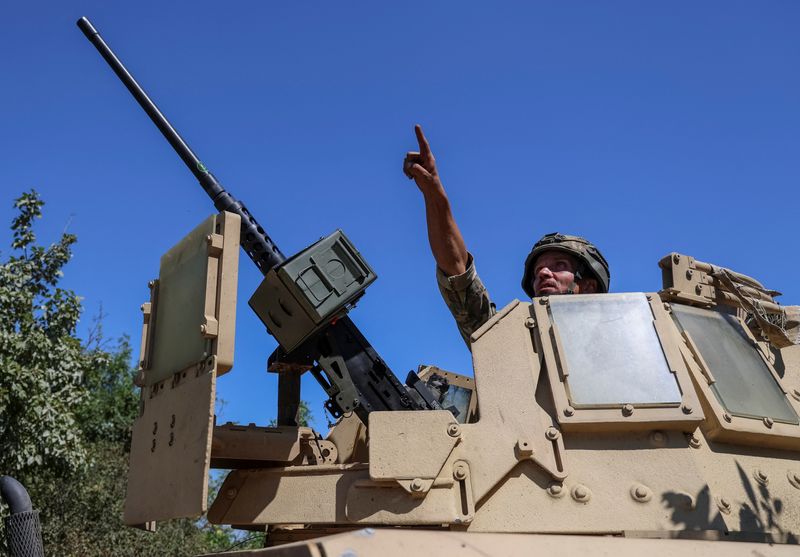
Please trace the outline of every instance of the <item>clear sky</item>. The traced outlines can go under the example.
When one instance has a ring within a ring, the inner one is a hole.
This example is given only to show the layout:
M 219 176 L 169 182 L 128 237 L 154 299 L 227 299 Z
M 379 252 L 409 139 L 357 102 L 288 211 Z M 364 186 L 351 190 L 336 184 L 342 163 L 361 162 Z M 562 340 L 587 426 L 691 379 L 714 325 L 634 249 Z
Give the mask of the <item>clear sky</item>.
M 585 235 L 601 247 L 612 267 L 612 292 L 659 290 L 658 258 L 675 250 L 752 275 L 784 293 L 783 304 L 800 304 L 797 226 L 800 131 L 800 5 L 796 2 L 419 2 L 182 2 L 34 1 L 6 3 L 0 45 L 0 153 L 0 223 L 10 222 L 14 197 L 34 186 L 48 202 L 38 228 L 42 241 L 53 242 L 65 228 L 80 238 L 62 283 L 85 297 L 81 334 L 102 303 L 107 335 L 129 334 L 137 347 L 147 280 L 157 277 L 159 256 L 212 211 L 211 201 L 74 23 L 87 16 L 196 152 L 233 194 L 244 201 L 284 252 L 290 255 L 337 228 L 344 230 L 380 276 L 351 316 L 399 377 L 422 362 L 471 374 L 471 359 L 436 289 L 421 196 L 400 170 L 405 151 L 415 148 L 413 123 L 424 125 L 459 223 L 482 276 L 498 306 L 525 296 L 519 285 L 523 261 L 533 242 L 544 233 L 556 231 Z M 275 343 L 245 304 L 261 277 L 243 253 L 241 260 L 236 365 L 219 383 L 219 395 L 227 401 L 220 419 L 262 424 L 275 415 L 276 379 L 264 369 Z M 309 378 L 303 390 L 323 430 L 322 390 Z M 0 232 L 0 249 L 7 253 L 11 233 Z

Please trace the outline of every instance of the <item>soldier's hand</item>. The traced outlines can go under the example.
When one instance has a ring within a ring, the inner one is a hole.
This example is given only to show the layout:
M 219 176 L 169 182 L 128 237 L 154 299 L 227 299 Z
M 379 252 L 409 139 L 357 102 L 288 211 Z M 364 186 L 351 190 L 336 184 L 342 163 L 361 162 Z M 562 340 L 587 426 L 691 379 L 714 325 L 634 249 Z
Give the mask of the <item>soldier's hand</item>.
M 442 186 L 439 178 L 433 154 L 420 126 L 416 124 L 415 131 L 419 146 L 419 152 L 407 152 L 403 166 L 403 171 L 410 179 L 414 179 L 419 189 L 425 194 L 436 192 L 441 190 Z

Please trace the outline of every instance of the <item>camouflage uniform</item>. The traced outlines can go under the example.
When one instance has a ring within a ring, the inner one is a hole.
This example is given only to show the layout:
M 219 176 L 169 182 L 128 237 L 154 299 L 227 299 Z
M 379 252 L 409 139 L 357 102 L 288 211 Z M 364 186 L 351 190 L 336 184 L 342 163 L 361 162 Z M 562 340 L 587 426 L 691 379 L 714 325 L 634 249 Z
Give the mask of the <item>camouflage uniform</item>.
M 468 347 L 470 346 L 469 336 L 496 313 L 496 306 L 491 301 L 485 287 L 476 272 L 472 255 L 468 254 L 467 270 L 462 274 L 448 277 L 437 267 L 437 280 L 442 297 L 453 315 L 461 335 Z

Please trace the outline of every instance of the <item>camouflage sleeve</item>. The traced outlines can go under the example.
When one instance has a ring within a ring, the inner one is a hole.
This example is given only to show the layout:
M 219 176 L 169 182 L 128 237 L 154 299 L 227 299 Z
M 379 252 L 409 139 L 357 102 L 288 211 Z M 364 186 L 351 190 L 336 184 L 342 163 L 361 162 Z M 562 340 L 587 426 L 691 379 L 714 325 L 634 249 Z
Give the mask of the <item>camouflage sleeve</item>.
M 442 297 L 453 315 L 461 335 L 468 347 L 470 346 L 469 336 L 496 313 L 495 304 L 491 302 L 485 287 L 476 272 L 472 255 L 469 254 L 467 269 L 463 274 L 448 277 L 437 267 L 437 280 Z

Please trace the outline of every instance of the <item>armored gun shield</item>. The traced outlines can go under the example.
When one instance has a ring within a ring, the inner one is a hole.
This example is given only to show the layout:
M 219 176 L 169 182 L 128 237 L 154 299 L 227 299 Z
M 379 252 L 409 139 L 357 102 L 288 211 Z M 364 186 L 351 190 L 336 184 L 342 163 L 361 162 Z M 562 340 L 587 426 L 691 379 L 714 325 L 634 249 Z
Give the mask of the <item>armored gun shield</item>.
M 223 212 L 207 218 L 161 258 L 159 279 L 150 283 L 151 300 L 142 306 L 144 317 L 140 363 L 137 383 L 141 388 L 139 416 L 134 423 L 124 520 L 125 524 L 144 526 L 154 521 L 174 518 L 199 516 L 206 511 L 208 482 L 213 426 L 216 378 L 231 369 L 233 364 L 240 228 L 241 218 L 233 213 Z

